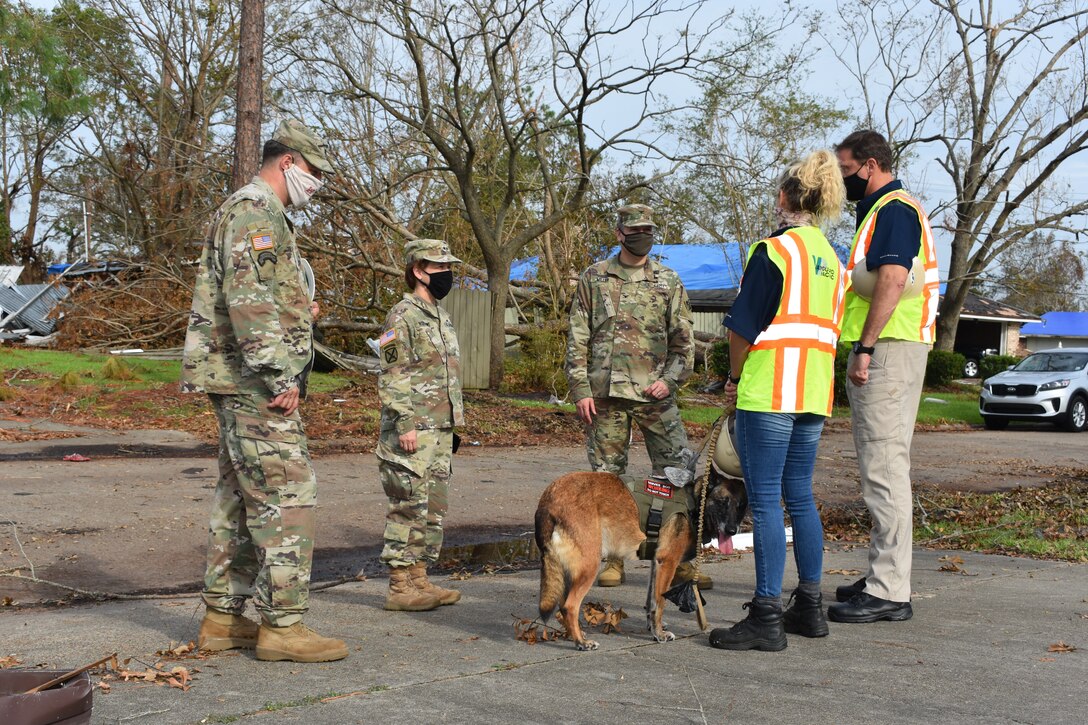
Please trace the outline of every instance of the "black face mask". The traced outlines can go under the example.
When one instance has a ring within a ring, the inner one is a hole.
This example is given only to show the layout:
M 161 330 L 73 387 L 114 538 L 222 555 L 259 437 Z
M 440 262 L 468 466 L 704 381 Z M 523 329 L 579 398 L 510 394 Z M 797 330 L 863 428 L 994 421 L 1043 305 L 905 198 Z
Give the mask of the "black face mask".
M 451 269 L 444 271 L 439 271 L 430 273 L 430 283 L 423 282 L 424 286 L 429 290 L 436 300 L 440 300 L 446 297 L 452 289 L 453 281 L 453 274 Z
M 864 179 L 858 176 L 859 171 L 843 178 L 846 192 L 846 200 L 855 202 L 862 200 L 866 195 L 866 190 L 870 179 Z
M 653 232 L 633 232 L 628 234 L 624 234 L 622 245 L 633 255 L 637 257 L 642 257 L 648 255 L 653 245 Z

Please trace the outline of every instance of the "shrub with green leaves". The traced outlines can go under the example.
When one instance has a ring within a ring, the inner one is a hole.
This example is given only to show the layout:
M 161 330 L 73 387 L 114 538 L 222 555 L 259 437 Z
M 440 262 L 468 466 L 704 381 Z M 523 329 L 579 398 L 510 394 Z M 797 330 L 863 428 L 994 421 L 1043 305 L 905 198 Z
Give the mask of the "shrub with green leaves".
M 709 372 L 721 379 L 725 379 L 730 371 L 729 351 L 728 340 L 723 338 L 713 343 L 710 347 L 707 359 L 707 367 Z
M 926 386 L 940 388 L 949 386 L 953 381 L 961 376 L 966 362 L 965 356 L 959 353 L 939 350 L 931 350 L 928 357 L 924 382 Z
M 1008 355 L 995 355 L 984 357 L 979 364 L 979 372 L 980 378 L 985 379 L 1004 371 L 1010 366 L 1018 363 L 1021 359 L 1014 356 Z
M 834 368 L 834 405 L 849 406 L 846 392 L 848 359 L 851 349 L 851 343 L 840 342 L 837 347 Z
M 520 338 L 518 353 L 506 356 L 503 389 L 522 392 L 531 391 L 551 392 L 562 399 L 568 391 L 568 384 L 564 369 L 567 341 L 566 331 L 559 329 L 539 328 L 526 333 Z

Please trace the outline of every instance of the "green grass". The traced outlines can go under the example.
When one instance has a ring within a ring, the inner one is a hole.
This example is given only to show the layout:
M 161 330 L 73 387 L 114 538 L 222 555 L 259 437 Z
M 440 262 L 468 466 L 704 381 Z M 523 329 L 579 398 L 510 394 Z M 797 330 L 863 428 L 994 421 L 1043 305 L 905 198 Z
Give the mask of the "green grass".
M 51 385 L 67 373 L 75 373 L 83 385 L 104 384 L 125 389 L 146 389 L 179 382 L 182 363 L 178 360 L 148 360 L 135 357 L 116 356 L 90 353 L 15 348 L 5 351 L 0 358 L 0 375 L 5 380 L 14 376 L 11 385 Z M 336 373 L 312 373 L 308 386 L 311 392 L 328 393 L 350 385 L 352 381 L 350 377 Z M 103 375 L 107 360 L 120 360 L 136 375 L 137 379 L 128 381 L 106 379 Z M 41 379 L 20 379 L 19 370 L 48 376 Z

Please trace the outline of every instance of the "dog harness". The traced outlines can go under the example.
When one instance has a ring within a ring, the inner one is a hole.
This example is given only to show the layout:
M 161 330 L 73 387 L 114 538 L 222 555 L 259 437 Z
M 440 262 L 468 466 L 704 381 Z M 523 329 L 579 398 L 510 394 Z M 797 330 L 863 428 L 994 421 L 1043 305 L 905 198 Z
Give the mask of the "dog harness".
M 622 475 L 621 478 L 633 496 L 639 511 L 639 526 L 647 538 L 640 546 L 637 553 L 639 560 L 651 560 L 655 556 L 661 525 L 674 514 L 684 514 L 694 523 L 697 512 L 697 504 L 691 486 L 675 488 L 665 478 L 641 477 Z

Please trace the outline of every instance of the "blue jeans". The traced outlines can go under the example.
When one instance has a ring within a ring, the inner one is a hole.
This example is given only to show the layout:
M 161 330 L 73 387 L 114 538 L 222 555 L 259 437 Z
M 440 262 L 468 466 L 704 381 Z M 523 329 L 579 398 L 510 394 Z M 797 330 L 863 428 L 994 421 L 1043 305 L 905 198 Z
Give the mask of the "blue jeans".
M 822 572 L 823 530 L 812 492 L 812 476 L 825 417 L 811 413 L 796 414 L 757 412 L 738 410 L 736 421 L 737 442 L 753 521 L 756 580 L 756 597 L 781 597 L 785 565 L 786 541 L 782 503 L 783 498 L 793 526 L 794 554 L 800 581 L 820 583 Z

